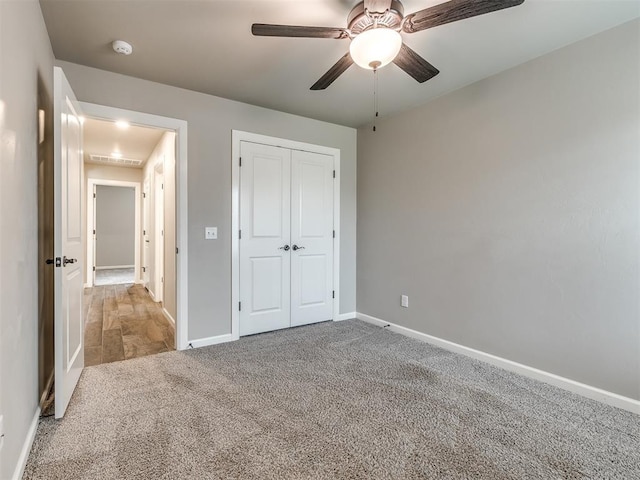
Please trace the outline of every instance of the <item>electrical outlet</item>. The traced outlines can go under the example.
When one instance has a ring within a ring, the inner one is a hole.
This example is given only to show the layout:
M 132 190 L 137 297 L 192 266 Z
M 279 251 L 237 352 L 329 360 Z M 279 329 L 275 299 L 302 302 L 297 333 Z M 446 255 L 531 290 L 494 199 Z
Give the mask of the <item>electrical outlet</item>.
M 408 296 L 406 295 L 401 295 L 401 306 L 407 308 L 408 308 Z
M 205 227 L 205 239 L 210 240 L 216 239 L 218 238 L 217 231 L 217 227 Z

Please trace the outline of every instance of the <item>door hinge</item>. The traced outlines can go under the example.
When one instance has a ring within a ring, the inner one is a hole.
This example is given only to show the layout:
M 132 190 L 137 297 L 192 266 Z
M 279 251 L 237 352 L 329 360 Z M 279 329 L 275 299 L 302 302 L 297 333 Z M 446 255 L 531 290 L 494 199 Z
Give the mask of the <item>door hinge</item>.
M 332 298 L 335 298 L 335 290 L 333 290 L 332 293 Z
M 336 233 L 334 229 L 333 231 L 333 238 L 337 237 L 336 236 Z
M 336 172 L 337 171 L 333 170 L 333 177 L 335 180 L 336 176 Z
M 239 230 L 239 239 L 241 239 L 241 230 Z
M 241 168 L 242 164 L 242 159 L 243 158 L 239 157 L 239 165 Z
M 239 302 L 238 307 L 239 311 L 241 311 L 241 302 Z

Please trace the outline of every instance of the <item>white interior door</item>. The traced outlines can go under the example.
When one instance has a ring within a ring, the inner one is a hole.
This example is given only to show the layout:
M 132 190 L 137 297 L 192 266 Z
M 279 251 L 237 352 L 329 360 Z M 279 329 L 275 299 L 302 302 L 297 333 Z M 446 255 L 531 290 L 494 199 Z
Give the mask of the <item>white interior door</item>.
M 292 150 L 291 186 L 291 326 L 297 326 L 329 320 L 333 318 L 333 167 L 333 157 L 322 154 Z
M 81 194 L 82 186 L 82 129 L 79 105 L 71 88 L 62 70 L 56 66 L 54 73 L 54 202 L 55 206 L 54 229 L 54 237 L 56 261 L 55 278 L 55 418 L 61 418 L 65 412 L 84 366 L 84 356 L 82 303 L 83 293 L 82 262 Z
M 164 297 L 164 176 L 162 170 L 155 170 L 154 187 L 155 185 L 154 204 L 154 215 L 155 219 L 154 224 L 155 229 L 154 236 L 154 254 L 155 258 L 154 269 L 154 285 L 153 290 L 155 302 L 162 302 Z
M 143 259 L 142 278 L 145 288 L 149 288 L 149 265 L 151 260 L 150 255 L 150 207 L 149 209 L 150 201 L 150 177 L 148 176 L 144 179 L 143 186 Z
M 95 286 L 96 277 L 96 273 L 97 245 L 97 218 L 96 214 L 97 210 L 96 205 L 97 201 L 96 194 L 96 186 L 97 185 L 93 184 L 92 190 L 92 219 L 91 219 L 93 228 L 92 233 L 91 242 L 93 243 L 92 252 L 92 258 L 90 259 L 92 267 L 91 276 L 92 276 L 90 285 Z
M 240 197 L 240 336 L 290 327 L 290 190 L 291 150 L 246 142 L 241 142 Z

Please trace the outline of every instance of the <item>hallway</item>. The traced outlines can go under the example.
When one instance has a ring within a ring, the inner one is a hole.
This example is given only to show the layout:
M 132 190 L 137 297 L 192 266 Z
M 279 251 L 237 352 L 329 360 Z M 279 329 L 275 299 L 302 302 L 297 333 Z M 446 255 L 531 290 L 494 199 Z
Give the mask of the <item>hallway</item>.
M 140 357 L 153 354 L 175 350 L 175 327 L 164 316 L 160 304 L 153 302 L 143 285 L 127 284 L 99 286 L 85 289 L 84 299 L 85 319 L 85 366 L 89 366 Z

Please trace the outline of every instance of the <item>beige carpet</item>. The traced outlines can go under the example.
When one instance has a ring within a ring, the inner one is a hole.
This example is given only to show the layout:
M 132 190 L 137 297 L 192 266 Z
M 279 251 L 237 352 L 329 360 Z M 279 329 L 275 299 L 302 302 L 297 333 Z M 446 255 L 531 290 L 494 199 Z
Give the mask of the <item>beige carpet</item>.
M 64 420 L 42 419 L 25 473 L 25 479 L 485 479 L 640 479 L 640 417 L 565 392 L 555 388 L 354 320 L 340 323 L 327 323 L 245 338 L 237 342 L 183 352 L 174 352 L 86 368 Z

